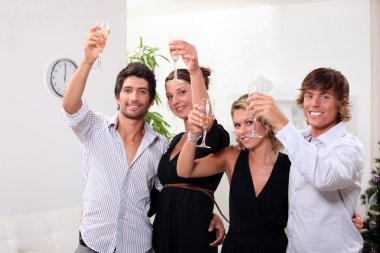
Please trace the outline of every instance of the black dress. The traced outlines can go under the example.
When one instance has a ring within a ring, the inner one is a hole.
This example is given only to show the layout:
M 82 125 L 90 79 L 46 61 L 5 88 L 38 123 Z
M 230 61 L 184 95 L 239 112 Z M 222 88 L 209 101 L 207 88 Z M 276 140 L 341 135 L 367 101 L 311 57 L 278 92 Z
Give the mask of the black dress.
M 270 176 L 266 184 L 258 196 L 256 197 L 249 166 L 247 151 L 241 151 L 237 160 L 231 181 L 229 202 L 230 210 L 230 226 L 222 248 L 222 253 L 286 253 L 288 239 L 284 231 L 286 226 L 288 217 L 288 184 L 289 178 L 290 162 L 287 155 L 280 153 L 279 154 Z
M 211 247 L 208 245 L 216 239 L 216 232 L 208 232 L 208 228 L 211 220 L 214 204 L 203 192 L 187 189 L 166 187 L 158 194 L 156 206 L 156 215 L 153 227 L 153 247 L 156 253 L 217 253 L 217 247 Z M 211 190 L 215 191 L 223 175 L 223 173 L 208 177 L 188 179 L 178 177 L 176 168 L 179 154 L 170 161 L 170 156 L 175 146 L 179 141 L 184 133 L 181 133 L 174 137 L 167 151 L 161 158 L 158 168 L 158 176 L 160 181 L 163 185 L 175 183 L 187 183 Z M 200 158 L 205 156 L 229 145 L 229 136 L 227 131 L 215 121 L 206 138 L 206 144 L 212 149 L 196 148 L 196 158 Z

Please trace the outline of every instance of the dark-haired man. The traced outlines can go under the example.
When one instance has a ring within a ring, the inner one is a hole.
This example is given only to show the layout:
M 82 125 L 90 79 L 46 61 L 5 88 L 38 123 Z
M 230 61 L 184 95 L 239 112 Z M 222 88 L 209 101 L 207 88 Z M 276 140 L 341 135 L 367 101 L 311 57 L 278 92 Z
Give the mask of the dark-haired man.
M 83 196 L 83 216 L 80 227 L 80 243 L 76 252 L 92 252 L 113 253 L 116 247 L 118 252 L 152 252 L 152 226 L 147 215 L 150 202 L 149 193 L 156 181 L 157 166 L 161 156 L 167 144 L 165 138 L 153 131 L 149 125 L 144 122 L 144 117 L 153 103 L 155 94 L 156 82 L 153 72 L 146 66 L 140 63 L 131 63 L 118 74 L 115 87 L 115 96 L 119 111 L 114 117 L 110 118 L 90 110 L 86 102 L 81 99 L 90 70 L 99 53 L 97 46 L 104 43 L 105 37 L 97 31 L 97 27 L 93 27 L 85 43 L 85 56 L 69 83 L 63 99 L 63 108 L 68 123 L 82 143 L 82 166 L 84 191 Z M 118 248 L 119 243 L 127 247 Z

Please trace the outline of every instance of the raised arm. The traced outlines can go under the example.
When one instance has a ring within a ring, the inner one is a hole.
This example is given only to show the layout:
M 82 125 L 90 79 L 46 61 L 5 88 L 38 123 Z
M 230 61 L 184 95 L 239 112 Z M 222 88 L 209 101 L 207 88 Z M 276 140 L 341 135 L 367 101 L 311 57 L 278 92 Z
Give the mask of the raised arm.
M 180 177 L 188 178 L 192 178 L 210 176 L 225 171 L 227 164 L 227 155 L 230 149 L 225 148 L 214 154 L 209 155 L 200 159 L 195 160 L 195 152 L 197 141 L 190 141 L 188 137 L 180 153 L 177 166 L 177 172 Z M 189 126 L 189 134 L 195 136 L 199 136 L 202 130 L 202 122 L 201 113 L 199 110 L 199 106 L 195 104 L 193 110 L 191 110 L 188 116 Z
M 345 139 L 341 139 L 331 144 L 328 152 L 323 150 L 319 152 L 317 145 L 314 143 L 306 141 L 293 124 L 290 123 L 275 135 L 281 141 L 288 152 L 289 157 L 293 165 L 314 188 L 320 191 L 333 191 L 350 187 L 360 188 L 360 184 L 363 167 L 363 147 L 356 137 L 347 135 Z
M 203 76 L 202 71 L 199 65 L 198 60 L 197 52 L 196 47 L 184 41 L 172 41 L 169 45 L 170 48 L 176 49 L 179 55 L 181 55 L 183 60 L 186 65 L 190 75 L 191 80 L 192 94 L 193 104 L 200 104 L 202 98 L 208 98 L 208 95 Z
M 286 116 L 281 110 L 276 103 L 274 99 L 270 96 L 269 96 L 262 94 L 256 94 L 251 97 L 248 109 L 253 111 L 251 113 L 257 117 L 265 117 L 265 118 L 271 125 L 275 127 L 277 131 L 281 130 L 289 121 L 289 120 Z
M 81 105 L 81 98 L 83 94 L 88 76 L 93 64 L 99 55 L 99 51 L 97 45 L 104 43 L 105 37 L 101 33 L 97 32 L 98 28 L 97 26 L 94 26 L 85 41 L 84 50 L 84 58 L 71 78 L 66 89 L 63 99 L 62 104 L 63 108 L 67 113 L 72 114 L 76 113 L 80 109 Z
M 287 150 L 290 159 L 293 165 L 315 189 L 322 191 L 331 191 L 345 188 L 360 180 L 363 167 L 363 148 L 361 143 L 353 136 L 348 136 L 342 141 L 334 143 L 334 147 L 329 153 L 323 152 L 319 152 L 318 147 L 313 143 L 306 141 L 299 131 L 295 127 L 286 117 L 276 104 L 272 97 L 261 94 L 252 95 L 253 99 L 249 106 L 257 116 L 263 116 L 276 128 L 277 132 L 276 136 L 282 143 Z M 342 134 L 344 130 L 335 130 Z

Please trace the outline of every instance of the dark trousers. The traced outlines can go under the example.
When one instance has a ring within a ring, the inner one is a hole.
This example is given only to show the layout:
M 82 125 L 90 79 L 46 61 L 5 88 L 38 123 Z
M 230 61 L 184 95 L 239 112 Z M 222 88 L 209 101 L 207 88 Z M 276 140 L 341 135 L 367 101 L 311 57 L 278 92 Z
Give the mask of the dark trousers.
M 80 244 L 79 243 L 78 247 L 74 253 L 99 253 L 95 251 L 86 246 L 84 246 Z
M 78 247 L 74 253 L 100 253 L 98 252 L 93 250 L 87 246 L 83 240 L 80 231 L 79 233 L 79 243 Z M 116 249 L 115 248 L 114 253 L 116 253 Z

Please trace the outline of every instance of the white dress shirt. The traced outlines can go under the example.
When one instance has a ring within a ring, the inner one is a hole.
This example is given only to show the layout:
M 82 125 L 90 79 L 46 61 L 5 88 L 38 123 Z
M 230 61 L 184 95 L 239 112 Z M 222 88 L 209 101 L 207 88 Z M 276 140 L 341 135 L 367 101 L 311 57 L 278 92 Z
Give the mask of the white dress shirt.
M 82 238 L 88 247 L 98 252 L 105 253 L 112 253 L 116 247 L 118 253 L 138 253 L 153 252 L 152 245 L 152 225 L 147 215 L 150 205 L 150 191 L 154 184 L 159 183 L 157 176 L 157 169 L 159 161 L 167 146 L 167 142 L 165 138 L 155 132 L 148 124 L 144 124 L 145 133 L 135 156 L 129 167 L 123 141 L 117 130 L 118 114 L 112 118 L 90 111 L 84 100 L 82 106 L 78 112 L 72 115 L 65 113 L 65 117 L 69 125 L 82 143 L 82 167 L 84 191 L 83 196 L 83 217 L 80 227 Z
M 359 253 L 363 245 L 363 239 L 353 223 L 352 218 L 361 188 L 361 181 L 363 169 L 363 147 L 358 138 L 347 132 L 343 123 L 339 123 L 317 138 L 311 138 L 311 127 L 301 135 L 290 121 L 286 126 L 277 133 L 277 137 L 283 144 L 287 150 L 292 163 L 289 178 L 289 202 L 288 237 L 289 241 L 287 251 L 289 253 Z

